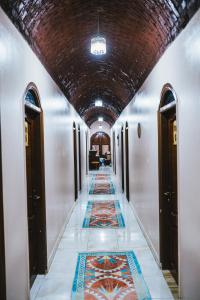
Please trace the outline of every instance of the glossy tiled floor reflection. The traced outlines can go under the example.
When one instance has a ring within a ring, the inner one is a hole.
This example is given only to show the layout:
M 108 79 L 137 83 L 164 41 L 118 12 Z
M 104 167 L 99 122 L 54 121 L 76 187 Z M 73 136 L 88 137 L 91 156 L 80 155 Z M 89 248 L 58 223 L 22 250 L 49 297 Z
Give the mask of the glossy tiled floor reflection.
M 149 289 L 152 299 L 160 299 L 170 300 L 174 299 L 159 268 L 156 263 L 134 215 L 129 205 L 123 195 L 119 192 L 113 176 L 111 176 L 116 186 L 116 195 L 88 195 L 89 184 L 93 176 L 89 175 L 83 191 L 77 202 L 74 210 L 61 240 L 54 259 L 49 272 L 46 276 L 38 276 L 34 285 L 31 291 L 31 300 L 70 300 L 72 285 L 74 277 L 78 254 L 78 252 L 87 251 L 97 251 L 101 250 L 108 251 L 133 250 L 139 262 L 145 280 Z M 96 200 L 94 199 L 107 200 L 115 199 L 119 200 L 125 222 L 126 227 L 122 229 L 92 229 L 94 228 L 83 229 L 82 226 L 85 215 L 88 200 Z M 101 173 L 110 172 L 109 167 L 105 170 L 98 171 Z

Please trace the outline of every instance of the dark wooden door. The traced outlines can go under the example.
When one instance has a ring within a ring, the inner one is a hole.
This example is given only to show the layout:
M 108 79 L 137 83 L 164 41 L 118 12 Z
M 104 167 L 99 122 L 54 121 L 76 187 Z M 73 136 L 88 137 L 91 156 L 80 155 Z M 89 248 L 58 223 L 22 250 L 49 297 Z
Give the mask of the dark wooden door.
M 115 132 L 113 132 L 113 170 L 116 175 L 116 145 Z
M 85 136 L 85 143 L 86 155 L 86 159 L 85 157 L 86 161 L 86 176 L 88 173 L 88 134 L 86 131 Z
M 128 201 L 130 200 L 129 187 L 129 137 L 128 124 L 126 121 L 125 132 L 125 143 L 126 159 L 126 197 Z
M 27 108 L 26 109 L 25 126 L 26 148 L 26 163 L 27 185 L 27 199 L 28 221 L 29 250 L 29 252 L 30 283 L 31 287 L 35 279 L 38 274 L 45 274 L 47 267 L 47 253 L 46 230 L 46 212 L 44 190 L 44 167 L 42 162 L 43 158 L 42 156 L 43 152 L 42 141 L 41 142 L 40 114 L 34 112 Z
M 3 208 L 3 201 L 2 182 L 2 172 L 1 149 L 1 138 L 0 141 L 0 299 L 5 300 L 6 298 L 6 293 L 5 274 L 5 256 L 4 239 L 4 227 Z
M 124 193 L 124 135 L 123 128 L 122 126 L 121 133 L 121 170 L 122 174 L 121 172 L 122 176 L 122 190 Z
M 81 153 L 81 135 L 80 126 L 78 126 L 78 135 L 79 151 L 79 190 L 82 190 L 82 167 L 81 156 L 82 158 Z
M 35 179 L 34 160 L 35 162 L 34 153 L 34 144 L 33 140 L 34 136 L 34 123 L 32 119 L 26 118 L 25 122 L 26 134 L 27 145 L 26 146 L 26 157 L 27 179 L 27 195 L 28 207 L 27 205 L 28 211 L 28 221 L 29 243 L 29 261 L 31 285 L 37 275 L 37 241 L 36 237 L 37 235 L 37 201 L 35 201 L 33 193 L 36 188 L 35 183 Z
M 169 176 L 166 176 L 166 190 L 164 193 L 165 199 L 168 203 L 167 211 L 168 219 L 167 217 L 168 222 L 167 226 L 169 229 L 169 261 L 170 269 L 174 276 L 178 282 L 178 219 L 177 196 L 177 155 L 176 132 L 176 113 L 174 108 L 168 113 L 167 118 L 168 150 L 166 154 L 168 154 L 167 161 L 168 166 L 167 167 Z
M 74 146 L 73 144 L 74 152 L 74 185 L 75 201 L 76 201 L 78 197 L 78 180 L 77 175 L 78 177 L 77 166 L 77 135 L 76 126 L 74 122 L 73 127 L 73 142 Z
M 177 193 L 177 151 L 176 128 L 176 108 L 175 106 L 160 114 L 160 138 L 159 142 L 160 146 L 160 172 L 159 176 L 160 186 L 160 220 L 161 262 L 164 269 L 169 269 L 177 282 L 178 282 L 178 216 Z

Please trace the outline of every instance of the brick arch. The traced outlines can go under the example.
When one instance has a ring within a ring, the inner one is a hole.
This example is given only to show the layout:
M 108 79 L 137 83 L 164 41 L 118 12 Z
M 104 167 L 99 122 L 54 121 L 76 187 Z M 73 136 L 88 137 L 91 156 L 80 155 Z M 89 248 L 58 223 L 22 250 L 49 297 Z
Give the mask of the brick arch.
M 110 145 L 110 138 L 108 134 L 104 132 L 99 132 L 101 131 L 94 133 L 91 137 L 91 145 Z
M 133 97 L 169 44 L 185 26 L 200 5 L 200 0 L 181 1 L 173 0 L 158 1 L 154 0 L 100 0 L 74 0 L 70 1 L 62 0 L 47 0 L 35 1 L 13 0 L 1 0 L 1 6 L 24 36 L 69 100 L 89 125 L 93 116 L 86 113 L 92 98 L 98 97 L 100 85 L 101 89 L 101 96 L 107 102 L 107 110 L 105 114 L 108 119 L 109 124 L 113 124 L 123 109 Z M 100 31 L 107 40 L 108 50 L 106 55 L 102 57 L 94 57 L 89 52 L 91 36 L 96 35 L 98 14 L 100 17 Z M 118 113 L 110 113 L 109 107 L 113 106 Z M 96 109 L 96 116 L 99 110 Z

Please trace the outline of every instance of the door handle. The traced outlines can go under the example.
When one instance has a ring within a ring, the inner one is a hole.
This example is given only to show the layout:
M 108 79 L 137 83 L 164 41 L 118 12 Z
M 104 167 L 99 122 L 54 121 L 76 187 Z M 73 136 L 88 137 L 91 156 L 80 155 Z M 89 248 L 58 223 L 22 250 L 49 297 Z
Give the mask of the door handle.
M 35 200 L 39 200 L 41 197 L 38 195 L 34 195 L 33 198 Z
M 165 197 L 166 196 L 170 196 L 171 194 L 171 192 L 164 192 Z
M 166 199 L 169 203 L 171 200 L 171 192 L 165 192 L 164 195 L 167 199 Z
M 177 217 L 177 214 L 176 214 L 172 212 L 171 211 L 171 216 L 176 217 Z

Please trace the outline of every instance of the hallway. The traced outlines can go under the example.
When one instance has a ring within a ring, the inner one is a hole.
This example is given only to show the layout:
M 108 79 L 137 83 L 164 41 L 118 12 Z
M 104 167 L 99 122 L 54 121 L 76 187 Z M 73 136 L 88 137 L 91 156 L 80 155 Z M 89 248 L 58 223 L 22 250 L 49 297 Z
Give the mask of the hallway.
M 33 0 L 1 0 L 0 7 L 0 300 L 177 300 L 200 300 L 200 208 L 199 193 L 200 171 L 200 0 Z
M 161 299 L 169 300 L 174 299 L 163 277 L 162 272 L 159 268 L 144 237 L 131 207 L 121 192 L 110 167 L 101 167 L 100 171 L 91 171 L 89 176 L 87 176 L 82 193 L 77 201 L 69 221 L 67 224 L 49 272 L 46 276 L 38 276 L 31 291 L 31 300 L 45 300 L 92 299 L 94 298 L 84 298 L 80 295 L 72 294 L 72 288 L 78 257 L 78 253 L 83 252 L 115 252 L 134 251 L 135 254 L 141 268 L 144 279 L 148 287 L 151 297 L 146 298 L 142 298 L 141 291 L 136 289 L 138 299 L 130 296 L 126 298 L 120 297 L 122 291 L 116 299 L 124 299 L 131 300 L 136 299 L 140 300 L 145 299 Z M 107 201 L 112 200 L 119 200 L 122 214 L 125 222 L 125 227 L 121 228 L 122 224 L 117 228 L 112 229 L 108 223 L 104 228 L 83 228 L 83 223 L 86 216 L 86 209 L 89 201 Z M 110 181 L 114 182 L 115 194 L 90 195 L 89 192 L 92 184 L 97 183 L 101 185 Z M 105 299 L 114 300 L 114 293 L 106 294 L 107 298 L 98 297 L 94 299 Z M 106 174 L 108 178 L 95 179 L 95 174 Z M 113 292 L 115 285 L 110 289 Z

